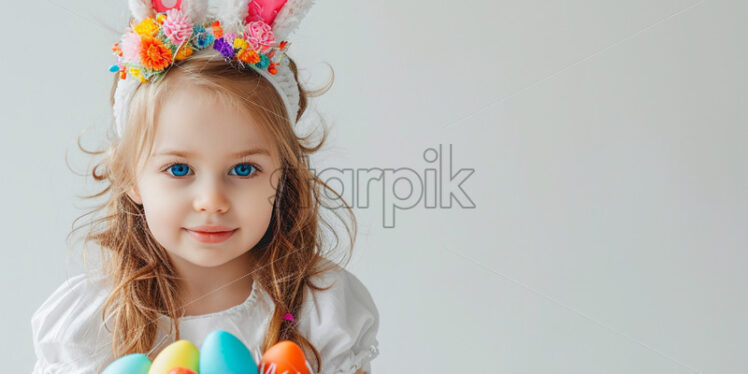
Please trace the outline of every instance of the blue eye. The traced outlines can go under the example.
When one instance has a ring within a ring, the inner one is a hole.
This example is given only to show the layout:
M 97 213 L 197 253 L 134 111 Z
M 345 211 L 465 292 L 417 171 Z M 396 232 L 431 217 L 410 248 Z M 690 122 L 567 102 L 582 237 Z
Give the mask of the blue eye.
M 251 172 L 253 170 L 257 171 L 257 168 L 250 164 L 244 163 L 242 164 L 237 165 L 231 170 L 233 171 L 235 170 L 239 176 L 248 176 Z
M 188 172 L 189 168 L 187 165 L 183 164 L 175 164 L 171 166 L 170 165 L 169 170 L 176 176 L 184 176 Z

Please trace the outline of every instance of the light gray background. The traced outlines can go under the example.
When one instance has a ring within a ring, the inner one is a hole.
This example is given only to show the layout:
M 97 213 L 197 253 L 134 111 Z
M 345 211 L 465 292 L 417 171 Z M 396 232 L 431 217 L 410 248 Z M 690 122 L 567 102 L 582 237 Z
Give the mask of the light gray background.
M 295 35 L 291 51 L 309 82 L 324 82 L 327 60 L 337 72 L 333 89 L 314 103 L 334 127 L 327 147 L 314 161 L 321 167 L 429 168 L 421 156 L 426 148 L 452 145 L 454 167 L 476 169 L 463 186 L 476 204 L 476 209 L 426 209 L 422 204 L 397 214 L 395 228 L 382 228 L 382 190 L 369 209 L 356 209 L 362 228 L 350 269 L 367 285 L 381 312 L 380 355 L 373 363 L 374 373 L 445 373 L 468 372 L 542 373 L 748 373 L 747 225 L 748 65 L 748 2 L 735 0 L 525 1 L 319 1 Z M 34 360 L 29 319 L 33 311 L 67 276 L 80 272 L 79 250 L 64 243 L 72 222 L 89 205 L 74 196 L 93 191 L 92 184 L 70 172 L 63 161 L 67 147 L 75 170 L 84 171 L 87 160 L 72 143 L 80 130 L 94 126 L 83 138 L 87 146 L 98 145 L 109 119 L 110 47 L 126 26 L 126 1 L 39 0 L 6 3 L 1 70 L 2 235 L 4 240 L 0 276 L 3 303 L 0 348 L 6 373 L 29 372 Z

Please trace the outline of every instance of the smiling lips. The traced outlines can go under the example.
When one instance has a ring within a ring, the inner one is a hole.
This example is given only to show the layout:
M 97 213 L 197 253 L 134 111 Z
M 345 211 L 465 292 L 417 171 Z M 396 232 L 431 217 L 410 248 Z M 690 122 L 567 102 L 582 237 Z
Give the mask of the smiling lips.
M 233 233 L 238 229 L 232 229 L 227 227 L 219 226 L 197 226 L 189 229 L 185 228 L 190 235 L 197 240 L 204 243 L 210 243 L 210 244 L 223 242 L 233 235 Z

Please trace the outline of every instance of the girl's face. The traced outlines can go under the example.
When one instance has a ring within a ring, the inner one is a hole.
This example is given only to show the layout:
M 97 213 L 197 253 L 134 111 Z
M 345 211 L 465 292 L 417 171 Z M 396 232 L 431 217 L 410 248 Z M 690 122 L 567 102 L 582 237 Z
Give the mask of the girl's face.
M 178 91 L 165 102 L 160 113 L 152 150 L 137 174 L 137 185 L 128 193 L 135 202 L 143 205 L 148 227 L 155 238 L 168 252 L 178 268 L 185 263 L 202 267 L 217 267 L 237 258 L 254 247 L 261 239 L 269 225 L 279 176 L 280 161 L 275 145 L 263 130 L 251 117 L 221 101 L 214 95 L 198 87 L 187 87 Z M 206 234 L 209 230 L 228 231 L 232 233 Z

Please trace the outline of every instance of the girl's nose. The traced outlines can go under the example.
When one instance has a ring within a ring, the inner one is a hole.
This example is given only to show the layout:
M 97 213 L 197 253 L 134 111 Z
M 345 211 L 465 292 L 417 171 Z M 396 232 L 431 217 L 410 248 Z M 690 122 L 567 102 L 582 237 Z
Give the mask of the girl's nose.
M 230 203 L 219 182 L 213 181 L 206 181 L 200 188 L 193 202 L 194 209 L 199 212 L 218 213 L 226 213 L 230 207 Z

